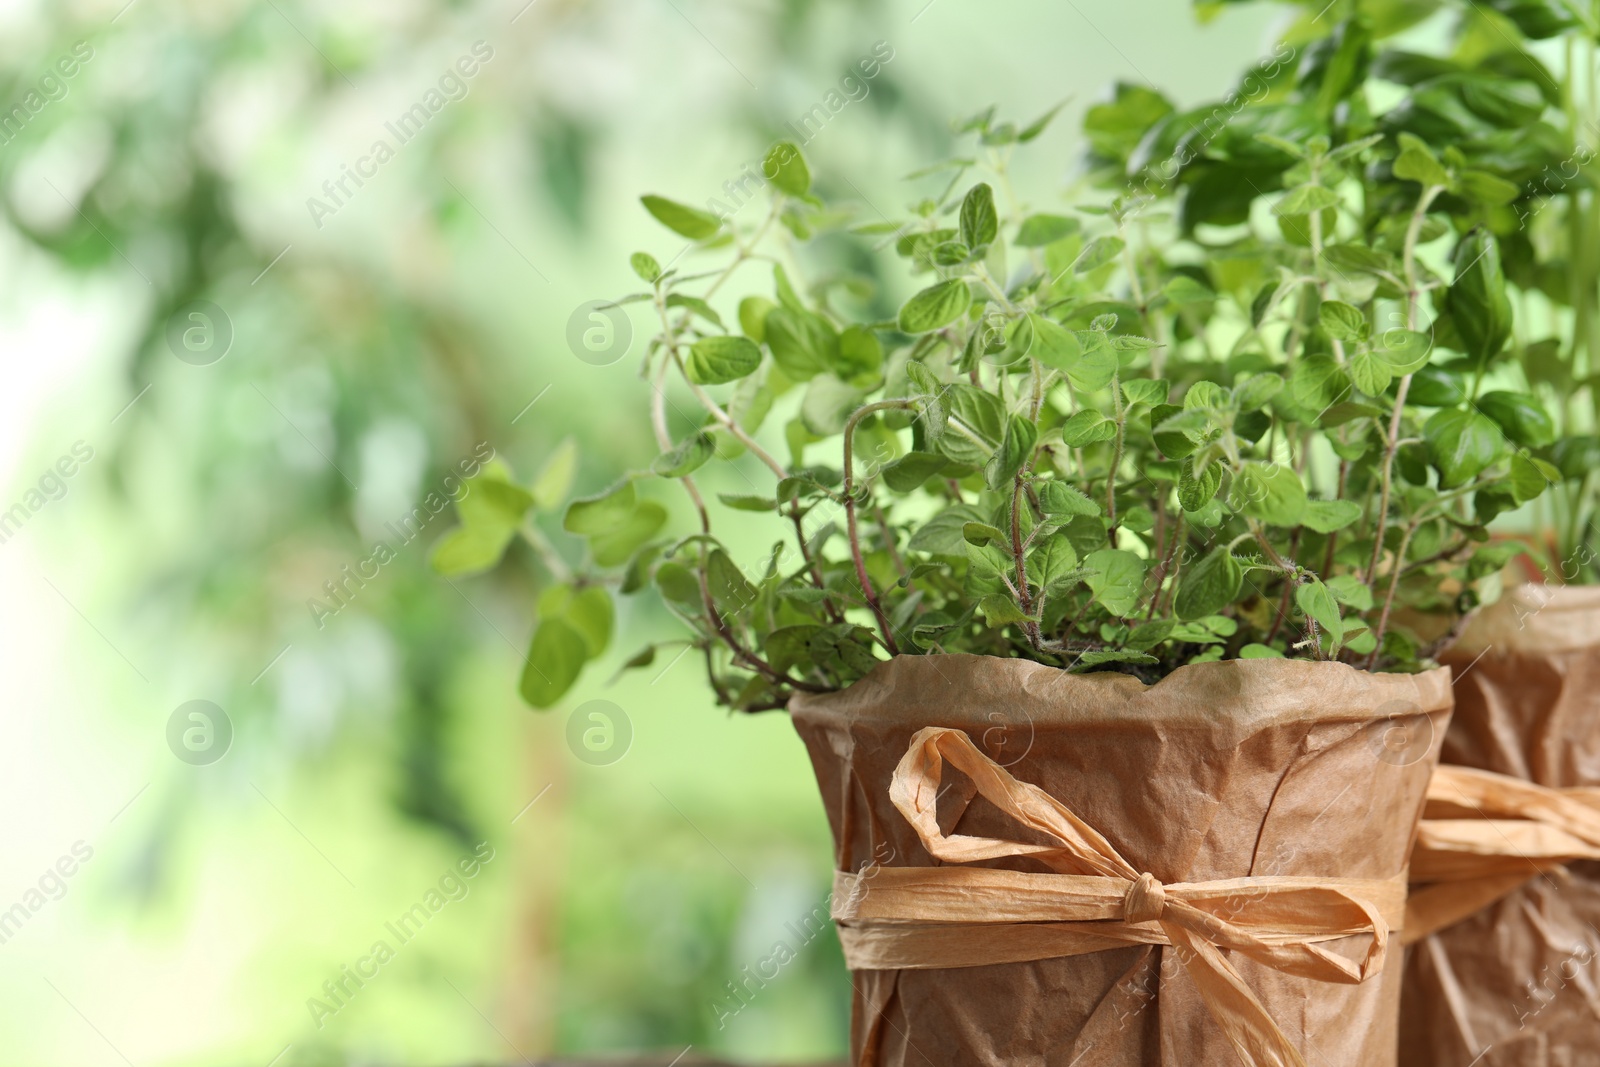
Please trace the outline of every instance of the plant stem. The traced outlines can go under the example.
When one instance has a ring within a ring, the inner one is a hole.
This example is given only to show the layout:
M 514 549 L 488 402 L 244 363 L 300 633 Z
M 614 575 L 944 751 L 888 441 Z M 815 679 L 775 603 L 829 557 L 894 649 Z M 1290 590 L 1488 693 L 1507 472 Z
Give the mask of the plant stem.
M 1120 396 L 1120 375 L 1114 371 L 1111 383 L 1111 392 L 1116 428 L 1112 458 L 1107 474 L 1106 492 L 1108 525 L 1107 529 L 1109 546 L 1115 549 L 1117 542 L 1117 524 L 1115 500 L 1116 479 L 1121 463 L 1124 445 L 1125 415 Z
M 882 410 L 915 410 L 915 401 L 904 399 L 889 399 L 865 405 L 850 416 L 845 425 L 843 433 L 843 493 L 846 512 L 848 537 L 853 561 L 864 598 L 877 621 L 887 650 L 893 655 L 898 655 L 899 650 L 893 635 L 893 628 L 881 605 L 866 568 L 860 542 L 855 491 L 855 476 L 853 462 L 853 440 L 857 425 L 868 416 Z
M 1393 462 L 1399 446 L 1401 420 L 1412 377 L 1409 373 L 1401 378 L 1396 394 L 1381 471 L 1381 491 L 1374 532 L 1374 546 L 1363 580 L 1370 586 L 1376 574 L 1388 521 L 1388 511 L 1392 489 Z M 1417 283 L 1415 267 L 1415 249 L 1429 204 L 1445 189 L 1441 186 L 1431 185 L 1425 189 L 1419 199 L 1407 229 L 1403 251 L 1403 264 L 1407 289 L 1407 329 L 1415 330 L 1417 303 L 1420 293 Z
M 703 607 L 713 630 L 738 660 L 773 682 L 810 692 L 825 692 L 825 688 L 791 678 L 778 672 L 765 661 L 740 643 L 717 608 L 712 596 L 704 567 L 698 566 L 696 572 Z M 671 362 L 664 358 L 655 380 L 651 411 L 653 429 L 660 448 L 665 451 L 672 447 L 670 432 L 667 426 L 665 411 L 665 377 Z M 691 475 L 679 479 L 694 505 L 704 534 L 710 535 L 709 516 L 702 497 Z

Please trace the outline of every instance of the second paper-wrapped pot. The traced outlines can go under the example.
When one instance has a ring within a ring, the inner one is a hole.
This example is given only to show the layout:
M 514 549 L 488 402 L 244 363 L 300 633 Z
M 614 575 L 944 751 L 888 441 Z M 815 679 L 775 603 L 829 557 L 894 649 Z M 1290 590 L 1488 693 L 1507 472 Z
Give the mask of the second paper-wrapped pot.
M 1407 949 L 1402 1060 L 1418 1067 L 1600 1067 L 1600 865 L 1591 858 L 1559 863 L 1545 862 L 1545 855 L 1593 856 L 1599 840 L 1575 841 L 1526 820 L 1540 821 L 1538 811 L 1519 811 L 1524 821 L 1481 833 L 1481 882 L 1490 892 L 1478 897 L 1477 910 Z M 1443 762 L 1541 787 L 1554 804 L 1576 804 L 1592 813 L 1600 808 L 1600 589 L 1596 588 L 1525 585 L 1512 590 L 1476 617 L 1444 661 L 1454 668 L 1458 708 L 1442 749 Z M 1507 817 L 1483 799 L 1459 805 L 1455 817 Z M 1464 893 L 1474 888 L 1470 878 L 1457 884 Z
M 1379 1067 L 1395 1063 L 1400 966 L 1398 942 L 1385 957 L 1386 931 L 1402 922 L 1406 859 L 1452 704 L 1448 673 L 1372 675 L 1341 664 L 1278 660 L 1231 661 L 1182 667 L 1153 686 L 1119 673 L 1076 675 L 1028 661 L 966 656 L 897 657 L 840 694 L 796 697 L 790 711 L 813 762 L 836 843 L 835 915 L 854 975 L 853 1062 L 864 1067 L 939 1064 L 1139 1067 L 1308 1062 L 1324 1067 Z

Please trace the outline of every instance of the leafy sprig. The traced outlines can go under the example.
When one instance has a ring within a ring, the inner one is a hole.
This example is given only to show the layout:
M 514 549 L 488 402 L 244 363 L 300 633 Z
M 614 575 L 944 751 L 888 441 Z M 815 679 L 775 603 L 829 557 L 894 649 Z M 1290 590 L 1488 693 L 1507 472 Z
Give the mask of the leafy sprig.
M 1071 211 L 1031 211 L 1011 189 L 1009 155 L 1047 127 L 996 121 L 992 108 L 958 125 L 975 150 L 912 177 L 937 186 L 902 218 L 850 227 L 848 211 L 821 198 L 798 147 L 780 143 L 767 160 L 771 210 L 751 228 L 658 196 L 644 198 L 651 215 L 702 252 L 722 252 L 722 268 L 686 276 L 641 252 L 631 262 L 647 289 L 618 301 L 647 306 L 657 325 L 644 362 L 659 455 L 610 489 L 567 505 L 562 526 L 586 546 L 583 561 L 569 564 L 520 513 L 469 514 L 435 562 L 452 574 L 491 568 L 519 529 L 551 569 L 521 691 L 537 707 L 555 703 L 610 637 L 612 592 L 654 591 L 684 625 L 722 703 L 748 711 L 782 706 L 793 692 L 844 688 L 886 656 L 961 652 L 1029 658 L 1067 670 L 1118 669 L 1154 678 L 1187 662 L 1290 655 L 1395 671 L 1419 669 L 1521 544 L 1494 539 L 1488 523 L 1557 484 L 1549 415 L 1533 393 L 1478 388 L 1506 358 L 1513 312 L 1495 221 L 1527 191 L 1518 170 L 1417 132 L 1394 113 L 1374 116 L 1336 56 L 1366 30 L 1353 18 L 1269 100 L 1233 110 L 1220 133 L 1147 90 L 1119 93 L 1087 114 L 1096 175 L 1109 189 Z M 883 238 L 915 281 L 899 306 L 882 304 L 872 241 Z M 717 533 L 730 520 L 741 532 L 767 522 L 780 540 L 761 560 L 741 559 Z M 658 485 L 676 481 L 695 512 L 694 530 L 670 539 Z M 701 476 L 730 463 L 757 489 L 707 501 Z M 727 291 L 770 272 L 771 289 L 732 300 Z M 527 496 L 535 510 L 551 508 L 548 473 Z M 672 394 L 686 397 L 698 416 L 674 426 Z M 818 270 L 830 261 L 875 265 L 865 272 Z M 1146 180 L 1157 159 L 1177 162 L 1159 182 Z

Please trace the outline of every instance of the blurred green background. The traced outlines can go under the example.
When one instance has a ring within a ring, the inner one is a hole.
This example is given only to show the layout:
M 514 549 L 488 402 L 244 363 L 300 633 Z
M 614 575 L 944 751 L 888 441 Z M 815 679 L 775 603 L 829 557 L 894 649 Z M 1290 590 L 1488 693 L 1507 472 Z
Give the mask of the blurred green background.
M 703 205 L 882 41 L 894 58 L 805 148 L 822 189 L 858 201 L 864 221 L 909 199 L 900 177 L 950 147 L 949 120 L 992 103 L 1024 122 L 1068 97 L 1066 113 L 1017 165 L 1018 188 L 1039 207 L 1068 202 L 1079 174 L 1079 116 L 1114 80 L 1153 81 L 1183 105 L 1217 96 L 1270 47 L 1273 10 L 1243 6 L 1201 27 L 1184 0 L 1034 2 L 782 0 L 374 0 L 316 5 L 287 0 L 0 3 L 0 326 L 5 358 L 0 403 L 0 582 L 5 738 L 0 754 L 0 1056 L 9 1067 L 472 1062 L 650 1050 L 774 1062 L 836 1058 L 847 1046 L 848 985 L 835 938 L 823 933 L 731 1019 L 727 987 L 826 900 L 831 864 L 827 831 L 804 752 L 781 713 L 733 719 L 713 708 L 697 662 L 669 658 L 610 687 L 597 669 L 552 713 L 525 710 L 514 690 L 538 581 L 531 558 L 489 577 L 448 583 L 428 571 L 427 548 L 454 520 L 423 511 L 403 538 L 392 534 L 462 461 L 487 448 L 529 475 L 568 437 L 580 443 L 579 491 L 601 487 L 654 453 L 636 363 L 646 343 L 642 316 L 626 359 L 580 360 L 566 340 L 575 308 L 634 289 L 626 257 L 641 248 L 668 262 L 682 247 L 638 206 L 645 191 Z M 620 707 L 633 734 L 613 763 L 582 762 L 566 737 L 571 710 L 598 698 Z M 193 699 L 219 707 L 233 730 L 220 759 L 193 764 L 177 759 L 168 726 Z M 607 668 L 673 629 L 664 613 L 625 613 Z M 433 91 L 440 107 L 403 143 L 387 128 Z M 433 890 L 444 903 L 402 942 L 389 927 Z M 369 561 L 379 540 L 395 550 L 373 578 Z M 362 162 L 381 137 L 394 158 Z

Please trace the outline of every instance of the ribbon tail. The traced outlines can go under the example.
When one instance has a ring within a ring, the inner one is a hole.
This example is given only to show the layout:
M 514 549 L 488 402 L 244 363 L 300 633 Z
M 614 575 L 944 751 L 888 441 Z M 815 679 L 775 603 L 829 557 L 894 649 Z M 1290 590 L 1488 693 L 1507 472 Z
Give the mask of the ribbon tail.
M 1163 922 L 1162 927 L 1215 1020 L 1232 1043 L 1246 1067 L 1307 1067 L 1306 1061 L 1290 1042 L 1221 951 L 1204 939 L 1176 924 Z

